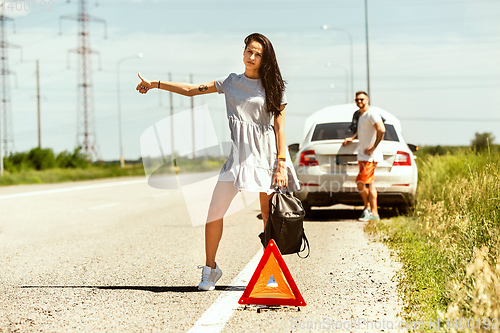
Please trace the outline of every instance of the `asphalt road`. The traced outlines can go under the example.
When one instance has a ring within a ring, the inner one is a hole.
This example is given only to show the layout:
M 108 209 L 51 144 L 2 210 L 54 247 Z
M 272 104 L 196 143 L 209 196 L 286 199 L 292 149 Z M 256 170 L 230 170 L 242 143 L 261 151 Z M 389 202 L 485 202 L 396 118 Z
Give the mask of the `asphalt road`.
M 214 292 L 200 292 L 196 289 L 202 273 L 196 267 L 204 263 L 204 226 L 193 227 L 182 190 L 163 190 L 151 188 L 141 177 L 44 185 L 25 185 L 0 188 L 0 332 L 187 332 L 217 331 L 230 332 L 350 331 L 352 332 L 381 331 L 377 325 L 346 328 L 346 320 L 358 323 L 363 319 L 374 322 L 396 323 L 401 309 L 393 277 L 399 266 L 391 257 L 387 248 L 362 231 L 365 224 L 357 221 L 360 211 L 345 207 L 335 207 L 314 211 L 304 224 L 311 246 L 311 256 L 305 260 L 293 255 L 285 255 L 285 261 L 307 304 L 299 312 L 295 306 L 272 309 L 245 308 L 235 303 L 245 288 L 245 267 L 252 272 L 251 262 L 259 259 L 260 244 L 258 236 L 263 222 L 256 217 L 260 213 L 258 201 L 249 202 L 247 207 L 225 218 L 225 227 L 217 261 L 224 273 Z M 213 323 L 207 327 L 206 318 Z

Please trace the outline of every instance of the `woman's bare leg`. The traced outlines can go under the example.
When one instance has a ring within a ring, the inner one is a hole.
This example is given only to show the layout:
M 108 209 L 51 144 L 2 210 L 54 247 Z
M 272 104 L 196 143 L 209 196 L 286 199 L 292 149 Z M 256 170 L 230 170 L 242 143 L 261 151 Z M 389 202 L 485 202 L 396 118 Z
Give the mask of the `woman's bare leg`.
M 222 218 L 206 224 L 205 227 L 205 241 L 206 261 L 205 265 L 210 267 L 214 269 L 216 267 L 215 263 L 215 259 L 220 240 L 222 236 L 223 228 L 223 220 Z
M 222 236 L 223 228 L 223 216 L 227 211 L 233 199 L 238 192 L 232 181 L 218 181 L 215 187 L 210 205 L 205 228 L 205 241 L 206 261 L 205 265 L 215 269 L 215 259 L 220 240 Z
M 263 219 L 263 223 L 264 229 L 266 224 L 269 214 L 269 201 L 273 195 L 273 193 L 269 195 L 266 194 L 266 192 L 260 192 L 259 195 L 261 211 L 262 219 Z

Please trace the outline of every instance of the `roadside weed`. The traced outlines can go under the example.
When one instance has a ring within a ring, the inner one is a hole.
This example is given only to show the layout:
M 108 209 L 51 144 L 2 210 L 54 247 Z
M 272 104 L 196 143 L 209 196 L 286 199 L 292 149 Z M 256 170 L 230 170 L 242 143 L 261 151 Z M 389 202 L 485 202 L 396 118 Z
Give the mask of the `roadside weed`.
M 418 159 L 419 167 L 418 201 L 412 216 L 402 216 L 389 220 L 383 220 L 371 227 L 379 233 L 391 248 L 395 250 L 403 264 L 403 269 L 399 276 L 401 296 L 405 304 L 405 315 L 407 319 L 434 320 L 439 317 L 442 321 L 466 318 L 500 320 L 500 264 L 499 260 L 500 240 L 500 153 L 489 150 L 478 153 L 471 150 L 462 149 L 442 156 L 427 155 Z M 451 327 L 447 329 L 465 333 L 469 328 Z M 480 329 L 476 320 L 476 326 L 471 331 L 479 332 L 488 331 L 484 327 Z

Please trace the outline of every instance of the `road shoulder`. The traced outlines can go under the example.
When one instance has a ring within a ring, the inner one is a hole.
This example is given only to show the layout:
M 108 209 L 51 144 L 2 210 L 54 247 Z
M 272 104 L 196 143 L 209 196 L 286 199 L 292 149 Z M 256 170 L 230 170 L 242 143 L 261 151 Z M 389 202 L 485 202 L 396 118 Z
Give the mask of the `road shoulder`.
M 224 329 L 224 332 L 242 331 L 247 332 L 277 331 L 282 332 L 301 329 L 314 330 L 340 329 L 339 325 L 352 321 L 358 325 L 362 320 L 372 321 L 375 325 L 391 322 L 394 328 L 401 319 L 397 316 L 402 306 L 398 299 L 397 286 L 394 276 L 400 265 L 390 254 L 390 249 L 363 231 L 365 224 L 354 220 L 325 222 L 321 221 L 304 223 L 311 246 L 311 257 L 302 260 L 295 255 L 285 256 L 285 260 L 304 298 L 308 305 L 299 311 L 295 308 L 285 308 L 257 312 L 255 308 L 239 307 Z M 371 326 L 361 324 L 353 330 L 370 331 Z

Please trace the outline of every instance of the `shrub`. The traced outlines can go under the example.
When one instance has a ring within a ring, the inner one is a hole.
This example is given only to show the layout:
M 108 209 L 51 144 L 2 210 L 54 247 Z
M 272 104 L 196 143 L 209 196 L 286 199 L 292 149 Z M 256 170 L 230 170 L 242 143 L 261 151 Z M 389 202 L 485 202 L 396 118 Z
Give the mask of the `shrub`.
M 491 132 L 487 132 L 483 133 L 475 133 L 475 137 L 471 142 L 471 147 L 477 151 L 482 151 L 487 149 L 492 145 L 495 138 L 492 134 Z
M 37 147 L 32 149 L 28 152 L 11 153 L 8 157 L 4 157 L 4 166 L 5 170 L 11 173 L 33 170 L 42 170 L 51 169 L 56 167 L 61 168 L 88 168 L 91 164 L 86 154 L 82 152 L 82 148 L 80 147 L 76 148 L 73 152 L 63 151 L 55 157 L 51 148 L 41 149 Z
M 9 156 L 4 157 L 4 166 L 5 170 L 11 173 L 15 172 L 24 171 L 31 169 L 33 169 L 33 166 L 31 162 L 28 157 L 28 153 L 26 152 L 20 152 L 18 153 L 12 153 L 11 152 Z
M 32 166 L 37 170 L 43 170 L 53 168 L 55 165 L 55 160 L 53 151 L 49 148 L 43 149 L 37 147 L 32 149 L 28 154 L 28 158 Z
M 62 168 L 87 168 L 90 166 L 90 162 L 89 162 L 86 154 L 81 151 L 83 147 L 78 147 L 71 153 L 67 151 L 62 152 L 58 155 L 56 159 L 56 163 L 57 167 Z

